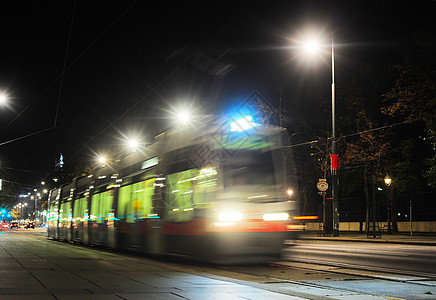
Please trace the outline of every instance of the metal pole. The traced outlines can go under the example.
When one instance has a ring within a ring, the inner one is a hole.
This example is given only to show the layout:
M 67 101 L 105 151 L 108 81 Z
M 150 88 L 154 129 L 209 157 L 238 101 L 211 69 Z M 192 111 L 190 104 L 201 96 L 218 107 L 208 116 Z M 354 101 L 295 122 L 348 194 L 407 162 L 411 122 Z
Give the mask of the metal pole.
M 410 196 L 409 204 L 410 212 L 410 234 L 412 237 L 413 233 L 412 217 L 412 197 Z
M 332 35 L 331 49 L 332 55 L 332 66 L 331 64 L 332 72 L 332 132 L 332 157 L 331 161 L 332 181 L 332 198 L 333 198 L 332 202 L 333 224 L 333 236 L 338 237 L 339 235 L 339 223 L 338 200 L 338 186 L 337 169 L 338 165 L 337 146 L 336 136 L 335 119 L 335 78 L 334 51 L 334 47 L 333 32 Z
M 373 219 L 372 217 L 373 225 L 372 223 L 373 231 L 373 238 L 376 238 L 376 226 L 375 222 L 376 218 L 376 202 L 375 195 L 373 192 L 373 204 L 372 211 Z
M 387 189 L 388 197 L 388 234 L 392 234 L 391 227 L 391 211 L 390 194 L 390 189 L 388 185 Z
M 323 236 L 327 236 L 327 224 L 326 220 L 327 216 L 326 209 L 326 197 L 325 192 L 322 192 L 323 204 Z

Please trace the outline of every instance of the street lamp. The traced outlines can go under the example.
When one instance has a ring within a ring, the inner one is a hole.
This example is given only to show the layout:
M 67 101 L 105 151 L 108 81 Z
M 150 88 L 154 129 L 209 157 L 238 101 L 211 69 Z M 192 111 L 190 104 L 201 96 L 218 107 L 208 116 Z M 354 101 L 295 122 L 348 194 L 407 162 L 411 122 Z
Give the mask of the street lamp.
M 388 225 L 388 234 L 390 234 L 392 233 L 391 228 L 391 211 L 390 194 L 390 190 L 389 188 L 392 182 L 392 180 L 389 175 L 386 175 L 384 179 L 384 181 L 387 187 L 387 201 L 388 213 L 387 217 Z
M 333 32 L 331 35 L 331 76 L 332 80 L 331 87 L 332 97 L 331 95 L 332 117 L 332 140 L 331 163 L 332 185 L 332 200 L 333 222 L 333 236 L 338 237 L 339 235 L 339 225 L 338 184 L 338 173 L 337 175 L 338 167 L 337 140 L 336 132 L 335 115 L 335 76 L 334 47 Z M 309 40 L 305 45 L 305 49 L 310 53 L 314 53 L 318 48 L 317 43 L 313 40 Z
M 6 93 L 2 92 L 0 92 L 0 105 L 3 105 L 7 103 L 7 101 L 8 97 L 7 97 Z
M 107 159 L 105 155 L 102 154 L 97 156 L 97 161 L 101 164 L 103 165 L 107 163 Z
M 179 126 L 180 125 L 185 125 L 192 121 L 192 115 L 190 111 L 186 108 L 182 109 L 179 109 L 176 113 L 176 118 Z

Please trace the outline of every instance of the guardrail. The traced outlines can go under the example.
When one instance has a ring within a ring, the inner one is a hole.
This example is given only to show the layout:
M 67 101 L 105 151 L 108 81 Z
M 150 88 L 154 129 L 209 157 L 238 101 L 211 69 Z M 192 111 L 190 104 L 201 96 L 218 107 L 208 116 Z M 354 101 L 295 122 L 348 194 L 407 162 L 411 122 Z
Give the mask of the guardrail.
M 436 221 L 417 221 L 412 223 L 408 222 L 397 222 L 398 232 L 410 233 L 411 231 L 418 233 L 420 232 L 425 233 L 436 233 Z M 339 231 L 360 231 L 360 222 L 339 222 Z M 306 231 L 319 231 L 319 222 L 306 222 Z M 378 222 L 380 228 L 387 228 L 387 222 Z M 365 222 L 363 222 L 363 231 L 365 231 Z

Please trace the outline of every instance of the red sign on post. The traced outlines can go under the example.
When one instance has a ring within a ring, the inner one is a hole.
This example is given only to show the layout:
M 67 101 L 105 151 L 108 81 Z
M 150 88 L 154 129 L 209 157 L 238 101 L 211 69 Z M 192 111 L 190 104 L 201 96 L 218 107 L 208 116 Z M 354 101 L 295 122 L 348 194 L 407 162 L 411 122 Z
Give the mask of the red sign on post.
M 337 173 L 338 163 L 338 155 L 336 154 L 332 154 L 331 157 L 331 170 L 332 174 L 336 174 Z

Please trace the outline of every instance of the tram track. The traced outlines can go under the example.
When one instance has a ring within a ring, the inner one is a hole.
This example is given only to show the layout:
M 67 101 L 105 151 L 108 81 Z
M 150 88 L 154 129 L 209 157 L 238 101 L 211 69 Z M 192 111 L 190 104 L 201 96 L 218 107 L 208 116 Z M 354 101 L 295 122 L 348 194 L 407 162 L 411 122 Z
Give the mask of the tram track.
M 329 273 L 358 276 L 364 278 L 377 279 L 400 282 L 405 282 L 423 285 L 435 286 L 436 284 L 430 282 L 435 281 L 436 283 L 436 275 L 430 273 L 406 271 L 398 269 L 392 269 L 380 268 L 372 266 L 366 266 L 358 265 L 333 263 L 326 261 L 317 261 L 319 262 L 307 261 L 289 260 L 285 261 L 277 262 L 277 267 L 284 267 L 297 268 L 310 271 L 320 271 Z M 429 281 L 429 284 L 425 283 Z
M 434 274 L 403 272 L 397 272 L 397 270 L 371 270 L 358 266 L 345 265 L 337 266 L 321 263 L 290 261 L 289 260 L 275 262 L 267 265 L 239 266 L 224 267 L 220 266 L 214 268 L 227 272 L 219 274 L 232 278 L 236 278 L 240 277 L 253 282 L 257 282 L 267 286 L 290 284 L 293 285 L 299 285 L 303 287 L 325 289 L 347 293 L 352 292 L 392 299 L 423 299 L 408 296 L 412 292 L 406 292 L 407 296 L 402 296 L 401 292 L 397 293 L 368 289 L 368 285 L 372 285 L 385 286 L 387 291 L 394 283 L 394 286 L 399 286 L 406 291 L 413 291 L 420 290 L 424 293 L 429 293 L 426 298 L 430 299 L 434 299 L 434 291 L 436 287 L 436 279 Z

